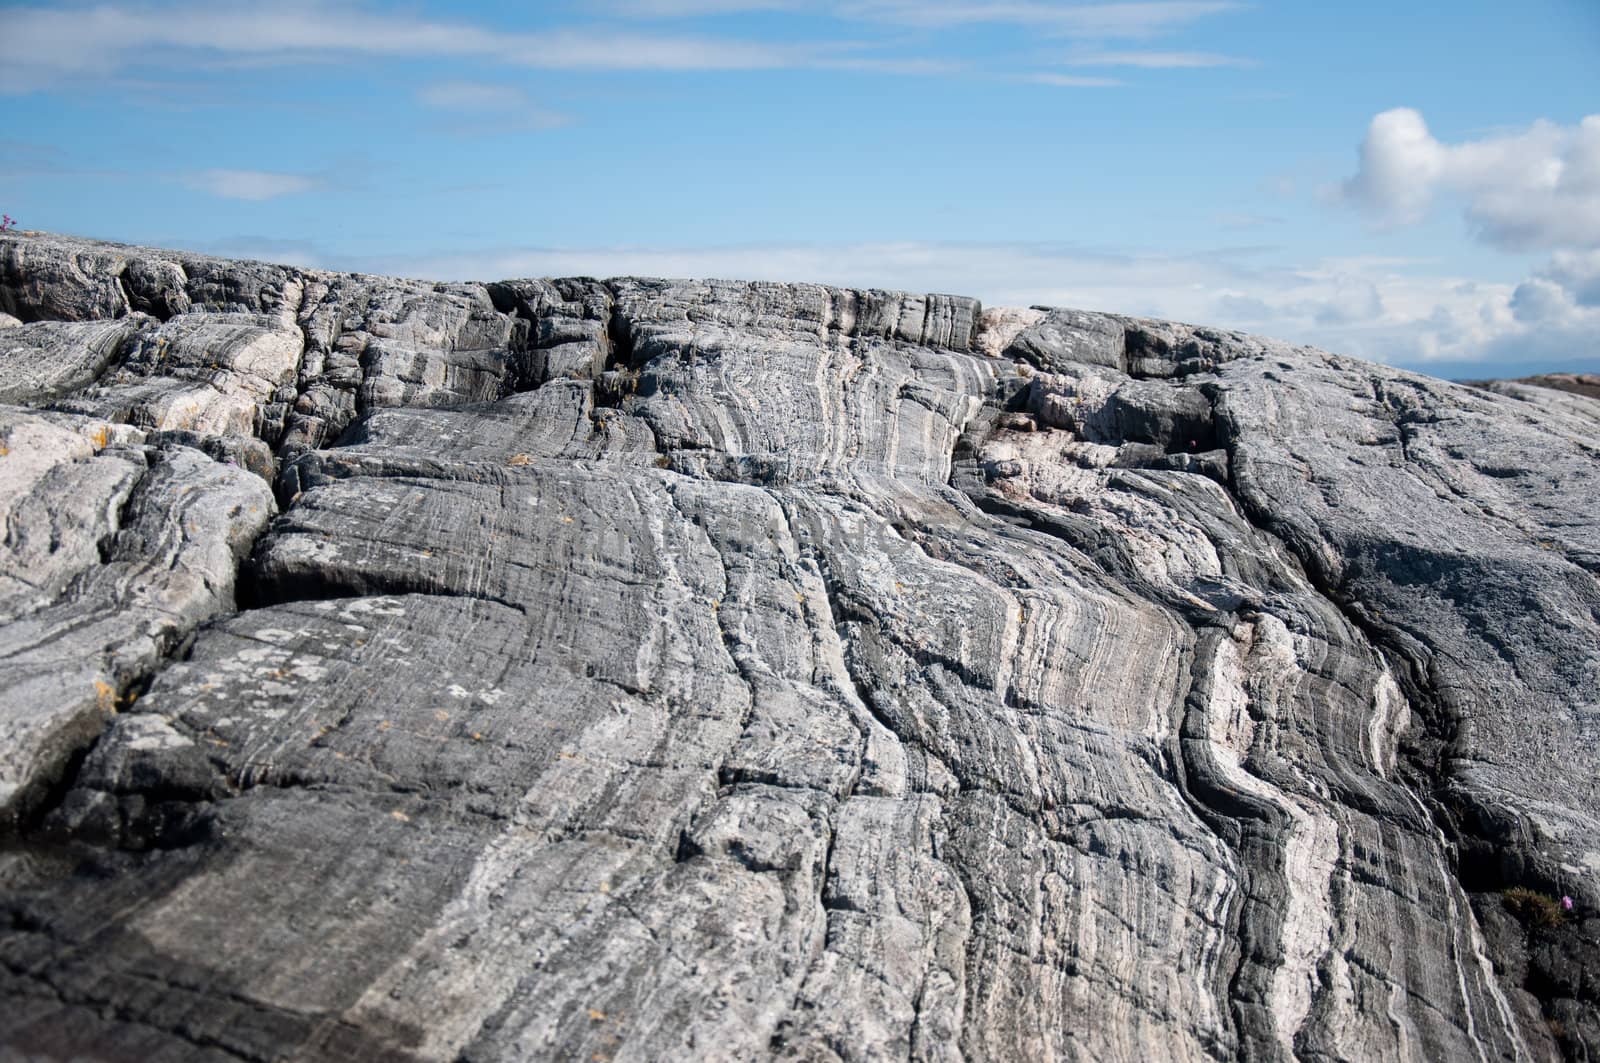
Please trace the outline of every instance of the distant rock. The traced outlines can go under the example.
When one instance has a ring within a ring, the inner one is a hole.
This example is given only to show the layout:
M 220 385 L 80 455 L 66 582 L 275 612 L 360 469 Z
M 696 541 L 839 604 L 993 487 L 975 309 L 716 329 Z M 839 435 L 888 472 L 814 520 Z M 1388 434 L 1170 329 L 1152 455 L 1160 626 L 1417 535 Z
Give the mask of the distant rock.
M 1468 387 L 1235 332 L 1065 309 L 997 310 L 960 297 L 764 283 L 569 279 L 443 284 L 304 270 L 49 236 L 0 239 L 0 940 L 1 1054 L 40 1060 L 1031 1059 L 1562 1059 L 1600 1051 L 1600 404 L 1526 383 Z
M 1600 400 L 1600 374 L 1566 373 L 1551 373 L 1504 381 L 1468 381 L 1468 385 L 1507 394 L 1514 394 L 1517 387 L 1536 387 L 1564 391 Z

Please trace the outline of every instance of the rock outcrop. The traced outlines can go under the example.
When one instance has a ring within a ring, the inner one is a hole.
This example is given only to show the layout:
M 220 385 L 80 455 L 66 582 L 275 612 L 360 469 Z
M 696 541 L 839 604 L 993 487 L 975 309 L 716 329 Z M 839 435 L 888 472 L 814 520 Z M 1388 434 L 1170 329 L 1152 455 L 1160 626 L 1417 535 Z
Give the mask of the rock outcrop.
M 49 237 L 0 237 L 0 740 L 0 1052 L 25 1059 L 257 1060 L 790 1059 L 818 1060 L 1561 1059 L 1600 1050 L 1600 402 L 1520 384 L 1489 392 L 1227 331 L 1066 310 L 987 310 L 969 298 L 772 284 L 569 279 L 450 285 L 335 274 Z

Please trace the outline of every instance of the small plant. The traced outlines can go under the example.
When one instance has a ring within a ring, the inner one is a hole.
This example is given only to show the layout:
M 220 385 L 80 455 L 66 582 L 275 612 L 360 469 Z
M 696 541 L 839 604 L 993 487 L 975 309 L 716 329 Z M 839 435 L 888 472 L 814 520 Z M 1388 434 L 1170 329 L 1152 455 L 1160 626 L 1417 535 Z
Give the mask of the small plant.
M 1520 886 L 1505 890 L 1502 894 L 1504 906 L 1523 923 L 1539 927 L 1554 927 L 1564 924 L 1571 904 L 1570 897 L 1564 897 L 1559 900 L 1529 888 Z
M 7 214 L 0 214 L 0 232 L 11 232 L 16 230 L 16 220 Z

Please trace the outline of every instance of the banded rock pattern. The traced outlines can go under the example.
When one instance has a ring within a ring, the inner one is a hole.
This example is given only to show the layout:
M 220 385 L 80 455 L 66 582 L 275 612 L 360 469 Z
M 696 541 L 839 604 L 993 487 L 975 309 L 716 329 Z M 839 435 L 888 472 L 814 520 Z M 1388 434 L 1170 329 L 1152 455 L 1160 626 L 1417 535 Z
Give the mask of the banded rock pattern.
M 768 284 L 575 279 L 444 285 L 324 273 L 54 238 L 0 240 L 0 501 L 8 518 L 0 566 L 0 975 L 6 1051 L 32 1058 L 275 1059 L 1552 1059 L 1600 1051 L 1600 824 L 1594 772 L 1600 760 L 1600 407 L 1584 397 L 1509 385 L 1496 394 L 1224 331 L 1065 310 L 986 310 L 971 299 Z

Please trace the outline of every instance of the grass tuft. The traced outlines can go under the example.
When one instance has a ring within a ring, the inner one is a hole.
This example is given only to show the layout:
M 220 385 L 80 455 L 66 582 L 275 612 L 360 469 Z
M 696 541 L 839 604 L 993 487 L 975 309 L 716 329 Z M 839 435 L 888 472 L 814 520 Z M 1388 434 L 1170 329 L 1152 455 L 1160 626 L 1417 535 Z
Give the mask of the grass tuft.
M 1518 886 L 1503 891 L 1502 900 L 1506 908 L 1523 923 L 1539 927 L 1555 927 L 1566 923 L 1566 916 L 1558 899 L 1525 887 Z

